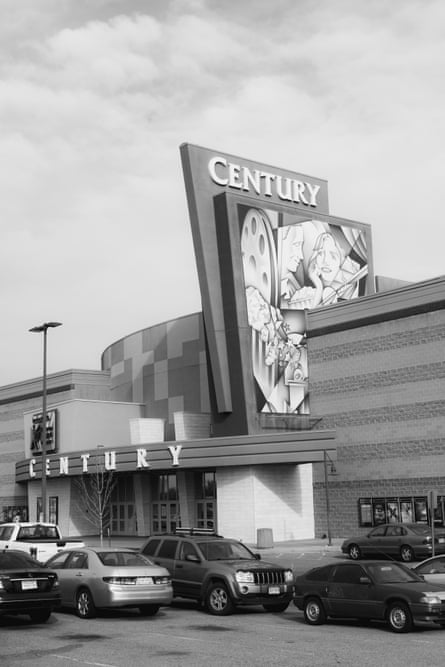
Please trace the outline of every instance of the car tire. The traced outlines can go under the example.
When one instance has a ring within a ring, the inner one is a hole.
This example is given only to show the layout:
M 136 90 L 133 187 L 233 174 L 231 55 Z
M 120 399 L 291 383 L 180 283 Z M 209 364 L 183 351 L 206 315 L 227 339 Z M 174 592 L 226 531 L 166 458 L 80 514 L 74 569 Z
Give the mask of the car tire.
M 414 560 L 414 552 L 412 548 L 408 545 L 402 545 L 400 549 L 400 557 L 403 562 L 410 562 Z
M 408 606 L 403 602 L 396 601 L 390 604 L 387 611 L 387 621 L 391 630 L 397 633 L 405 633 L 411 631 L 413 627 L 413 622 L 411 612 Z
M 360 547 L 356 544 L 355 543 L 350 545 L 348 549 L 348 553 L 349 557 L 353 560 L 359 560 L 361 557 L 361 552 Z
M 29 613 L 30 618 L 32 623 L 46 623 L 49 619 L 51 615 L 52 611 L 51 609 L 44 609 L 40 610 L 37 610 Z
M 87 588 L 82 588 L 77 592 L 76 599 L 76 607 L 75 607 L 77 616 L 82 619 L 90 619 L 96 617 L 96 609 L 93 598 L 90 592 Z
M 323 605 L 320 599 L 315 597 L 311 597 L 304 601 L 304 607 L 303 611 L 305 620 L 307 624 L 312 625 L 320 625 L 326 622 L 326 613 Z
M 149 616 L 153 616 L 157 613 L 159 609 L 159 605 L 150 604 L 144 605 L 139 606 L 140 615 L 148 617 Z
M 290 602 L 288 600 L 287 602 L 282 602 L 273 604 L 273 603 L 262 604 L 265 611 L 275 613 L 284 612 L 288 607 Z
M 227 588 L 223 582 L 216 582 L 211 584 L 207 590 L 204 601 L 205 607 L 210 614 L 218 616 L 228 615 L 232 613 L 234 609 L 234 605 Z

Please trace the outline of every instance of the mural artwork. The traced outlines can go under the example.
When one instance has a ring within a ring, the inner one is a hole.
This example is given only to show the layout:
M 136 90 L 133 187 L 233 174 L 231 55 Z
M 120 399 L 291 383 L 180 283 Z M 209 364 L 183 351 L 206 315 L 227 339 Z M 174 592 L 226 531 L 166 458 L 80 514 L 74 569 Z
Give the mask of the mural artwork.
M 245 286 L 248 321 L 252 334 L 252 354 L 254 375 L 258 391 L 258 409 L 262 412 L 308 414 L 308 368 L 304 310 L 329 305 L 365 294 L 368 269 L 365 231 L 356 227 L 336 224 L 284 214 L 273 210 L 254 208 L 240 205 L 238 209 L 241 249 Z

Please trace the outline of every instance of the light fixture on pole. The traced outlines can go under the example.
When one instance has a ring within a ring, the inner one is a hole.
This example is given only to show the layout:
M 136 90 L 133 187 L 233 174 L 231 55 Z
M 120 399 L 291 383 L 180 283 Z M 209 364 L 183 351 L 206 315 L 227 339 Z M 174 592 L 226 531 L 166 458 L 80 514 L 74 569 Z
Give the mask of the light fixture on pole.
M 42 399 L 42 417 L 41 440 L 41 470 L 42 520 L 46 523 L 47 513 L 47 492 L 46 494 L 47 486 L 46 484 L 47 480 L 46 460 L 47 444 L 47 411 L 46 407 L 47 401 L 47 373 L 46 369 L 47 363 L 47 329 L 61 326 L 61 322 L 47 322 L 28 330 L 34 333 L 43 333 L 43 376 Z M 39 516 L 36 520 L 40 520 Z

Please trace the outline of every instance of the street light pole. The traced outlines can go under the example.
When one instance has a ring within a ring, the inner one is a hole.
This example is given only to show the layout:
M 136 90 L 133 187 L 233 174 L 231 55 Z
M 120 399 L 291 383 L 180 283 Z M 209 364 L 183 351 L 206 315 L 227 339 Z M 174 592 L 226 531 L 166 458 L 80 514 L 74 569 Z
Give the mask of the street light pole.
M 331 532 L 330 519 L 330 507 L 329 486 L 328 479 L 327 460 L 328 456 L 326 450 L 324 450 L 324 469 L 325 485 L 326 507 L 327 523 L 328 545 L 331 546 L 332 544 Z
M 47 474 L 46 465 L 47 443 L 47 332 L 48 328 L 54 328 L 59 326 L 63 323 L 55 322 L 47 322 L 43 324 L 29 329 L 30 332 L 39 333 L 43 333 L 43 370 L 42 393 L 42 417 L 41 440 L 41 484 L 42 520 L 46 523 L 47 515 Z M 41 517 L 37 517 L 38 522 Z

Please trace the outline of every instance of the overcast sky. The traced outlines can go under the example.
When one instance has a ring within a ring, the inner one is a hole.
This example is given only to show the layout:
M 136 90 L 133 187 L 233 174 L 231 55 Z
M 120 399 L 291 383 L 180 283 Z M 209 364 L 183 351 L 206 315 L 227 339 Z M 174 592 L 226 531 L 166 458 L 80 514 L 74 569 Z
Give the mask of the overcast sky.
M 331 214 L 372 224 L 375 273 L 417 282 L 444 274 L 443 182 L 445 150 L 444 120 L 445 6 L 443 0 L 39 0 L 0 0 L 0 141 L 2 169 L 0 179 L 0 305 L 1 309 L 0 386 L 40 376 L 42 371 L 42 336 L 29 333 L 28 328 L 53 319 L 64 325 L 48 333 L 48 373 L 70 369 L 100 369 L 100 356 L 108 345 L 131 332 L 201 309 L 201 305 L 179 153 L 180 143 L 189 142 L 328 180 Z

